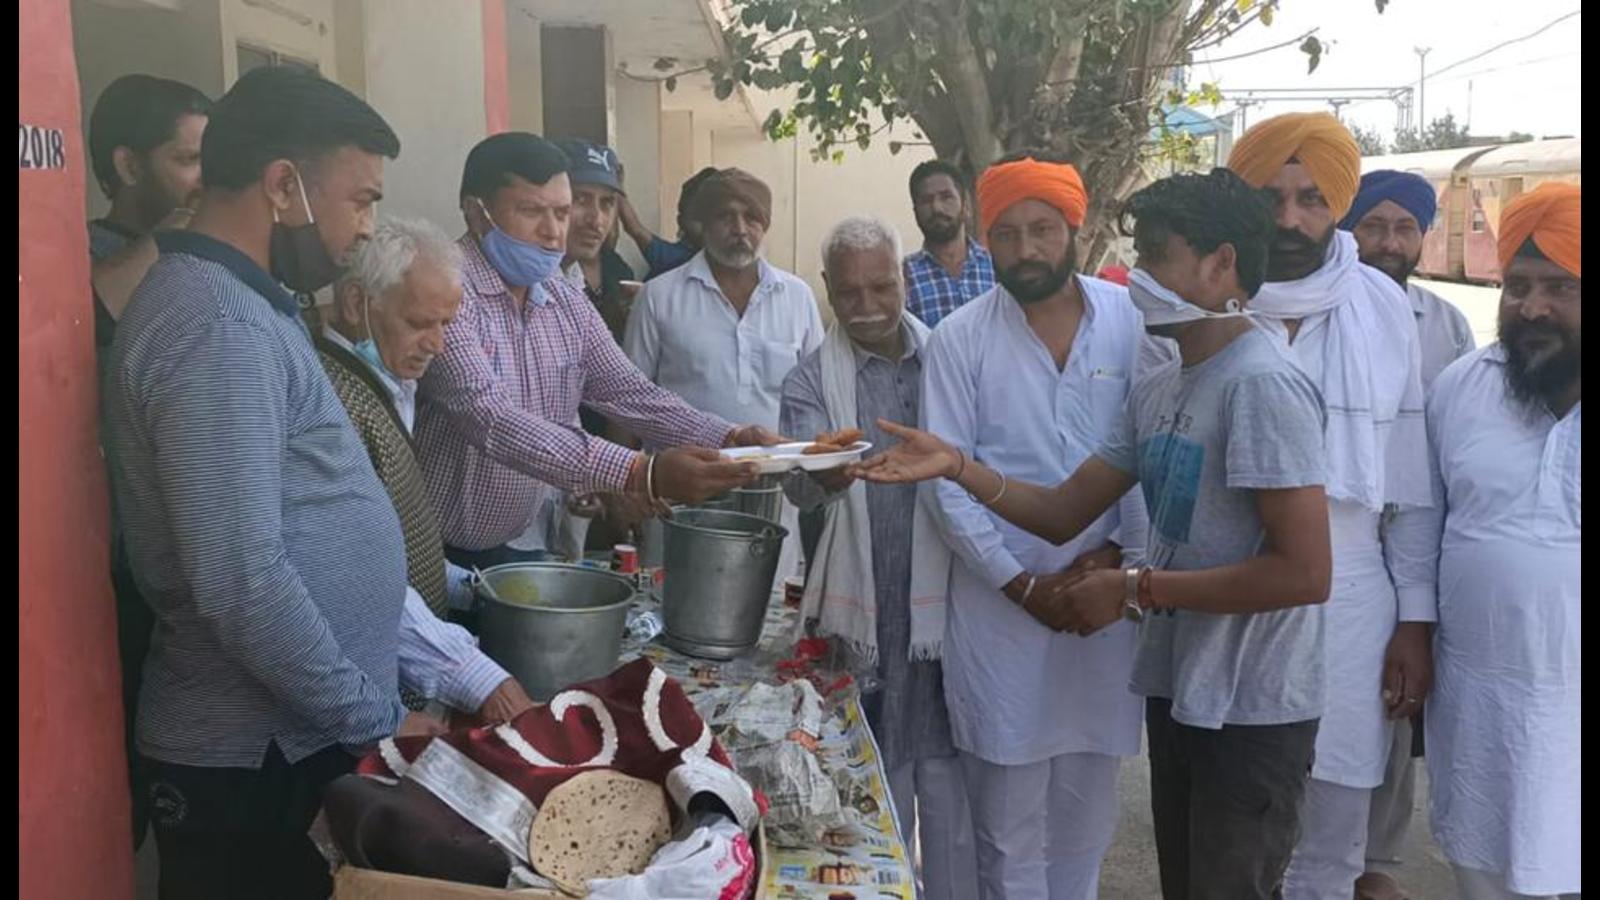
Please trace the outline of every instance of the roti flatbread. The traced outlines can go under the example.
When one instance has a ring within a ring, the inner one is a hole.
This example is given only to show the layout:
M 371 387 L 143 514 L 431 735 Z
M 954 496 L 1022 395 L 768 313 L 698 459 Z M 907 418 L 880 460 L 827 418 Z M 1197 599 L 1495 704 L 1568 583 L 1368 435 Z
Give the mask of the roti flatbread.
M 590 879 L 619 877 L 643 872 L 658 849 L 672 837 L 667 795 L 659 785 L 610 770 L 597 770 L 579 774 L 549 792 L 534 821 L 529 838 L 529 858 L 537 872 L 571 893 L 586 893 L 584 887 Z

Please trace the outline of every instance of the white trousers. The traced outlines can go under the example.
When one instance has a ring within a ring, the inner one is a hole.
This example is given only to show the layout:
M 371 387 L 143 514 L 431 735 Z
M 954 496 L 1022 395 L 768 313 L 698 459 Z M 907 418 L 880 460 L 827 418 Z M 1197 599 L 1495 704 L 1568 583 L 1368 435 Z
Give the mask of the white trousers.
M 1373 791 L 1370 810 L 1365 870 L 1398 876 L 1402 863 L 1402 851 L 1415 812 L 1415 777 L 1417 760 L 1412 757 L 1413 727 L 1409 718 L 1394 721 L 1393 736 L 1383 785 Z
M 1117 785 L 1120 757 L 1090 753 L 1064 754 L 1039 763 L 1016 766 L 995 765 L 969 754 L 961 753 L 977 846 L 979 896 L 984 900 L 1097 900 L 1101 862 L 1113 839 L 1118 814 Z
M 919 873 L 920 887 L 917 895 L 924 900 L 970 900 L 978 895 L 976 859 L 971 815 L 960 758 L 953 756 L 901 763 L 887 774 L 903 837 L 912 855 L 913 870 Z
M 1469 868 L 1458 865 L 1452 865 L 1459 889 L 1459 900 L 1579 900 L 1580 894 L 1550 895 L 1530 895 L 1512 892 L 1505 885 L 1505 880 L 1502 875 Z
M 1363 874 L 1370 802 L 1373 792 L 1371 788 L 1352 788 L 1313 778 L 1307 784 L 1301 818 L 1301 836 L 1285 876 L 1283 900 L 1351 900 L 1355 881 Z

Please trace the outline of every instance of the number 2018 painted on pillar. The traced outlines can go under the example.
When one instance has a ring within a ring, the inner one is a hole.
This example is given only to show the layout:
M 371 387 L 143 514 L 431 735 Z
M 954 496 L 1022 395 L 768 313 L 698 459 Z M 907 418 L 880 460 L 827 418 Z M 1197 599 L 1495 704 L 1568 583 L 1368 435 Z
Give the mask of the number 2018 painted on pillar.
M 19 124 L 19 170 L 40 169 L 66 169 L 65 140 L 63 130 Z

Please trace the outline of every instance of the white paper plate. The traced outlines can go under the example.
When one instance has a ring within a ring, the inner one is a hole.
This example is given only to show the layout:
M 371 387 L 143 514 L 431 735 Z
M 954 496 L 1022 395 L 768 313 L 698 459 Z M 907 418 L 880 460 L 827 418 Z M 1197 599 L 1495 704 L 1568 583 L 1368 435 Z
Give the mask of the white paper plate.
M 860 441 L 843 451 L 826 454 L 805 455 L 802 451 L 814 442 L 801 442 L 782 444 L 770 447 L 747 447 L 726 449 L 722 451 L 723 456 L 733 461 L 751 461 L 756 463 L 761 474 L 775 474 L 797 469 L 808 471 L 821 471 L 838 468 L 849 463 L 859 461 L 864 453 L 873 446 L 870 442 Z

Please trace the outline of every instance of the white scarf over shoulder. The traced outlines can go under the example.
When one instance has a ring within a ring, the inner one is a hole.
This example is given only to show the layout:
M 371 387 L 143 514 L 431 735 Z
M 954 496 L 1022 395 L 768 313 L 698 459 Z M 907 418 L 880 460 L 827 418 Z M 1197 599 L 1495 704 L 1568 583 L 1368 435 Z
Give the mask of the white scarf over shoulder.
M 802 607 L 804 620 L 817 620 L 819 632 L 841 637 L 870 664 L 877 662 L 877 592 L 872 567 L 871 532 L 865 483 L 855 482 L 842 500 L 831 505 L 808 578 Z M 932 514 L 932 483 L 920 485 L 911 530 L 912 545 L 909 601 L 911 610 L 910 658 L 917 661 L 940 658 L 952 559 Z M 857 363 L 853 344 L 837 322 L 828 332 L 821 349 L 821 375 L 830 431 L 859 427 L 856 394 Z M 920 353 L 930 331 L 910 314 L 904 316 L 914 348 Z
M 1418 337 L 1409 300 L 1388 275 L 1358 262 L 1355 239 L 1349 233 L 1337 230 L 1322 268 L 1301 280 L 1264 284 L 1248 307 L 1266 319 L 1284 321 L 1331 313 L 1324 351 L 1322 385 L 1327 412 L 1328 495 L 1379 512 L 1387 503 L 1402 508 L 1432 507 Z

